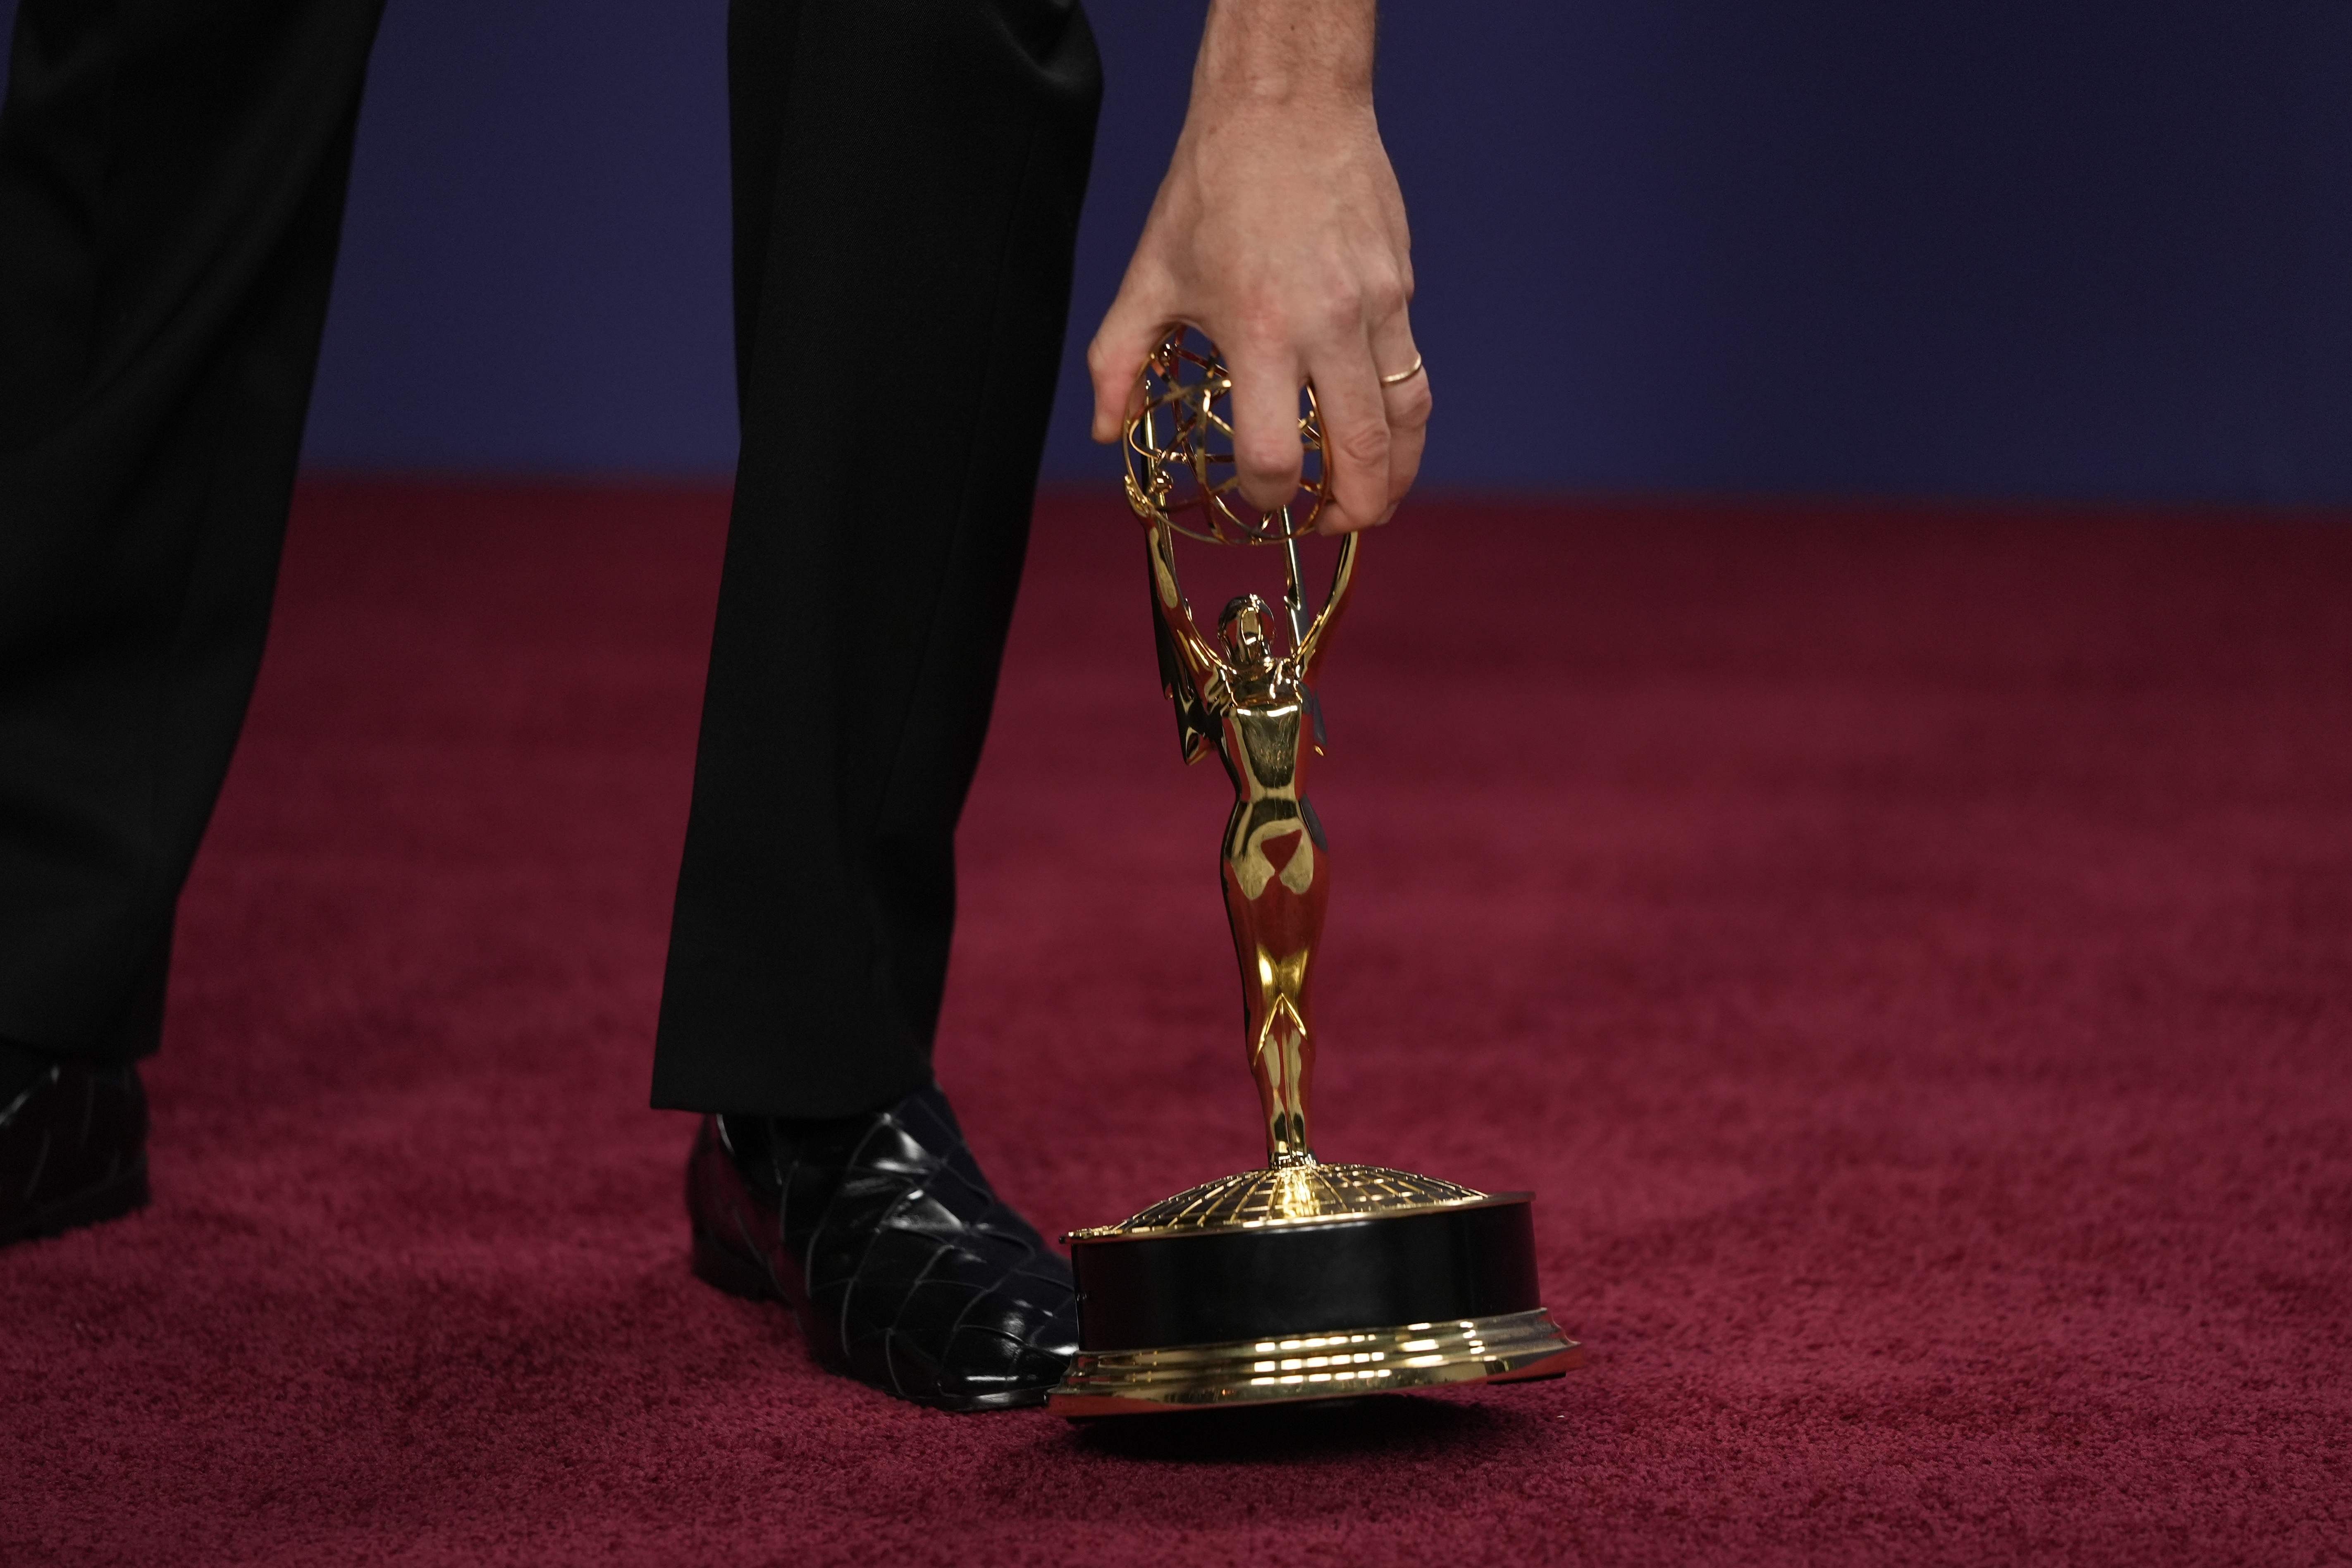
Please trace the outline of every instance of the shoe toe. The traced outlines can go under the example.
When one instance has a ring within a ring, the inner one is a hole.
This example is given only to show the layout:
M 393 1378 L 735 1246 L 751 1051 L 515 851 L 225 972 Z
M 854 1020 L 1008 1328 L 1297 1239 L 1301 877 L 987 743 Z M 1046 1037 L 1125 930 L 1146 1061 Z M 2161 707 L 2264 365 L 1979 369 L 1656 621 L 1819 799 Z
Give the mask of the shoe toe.
M 1055 1312 L 1041 1315 L 1029 1304 L 983 1300 L 950 1336 L 937 1373 L 940 1402 L 964 1408 L 986 1408 L 1040 1403 L 1060 1379 L 1076 1349 L 1075 1301 Z
M 721 1119 L 710 1158 L 750 1172 L 743 1199 L 770 1215 L 764 1268 L 796 1313 L 819 1363 L 912 1401 L 952 1410 L 979 1410 L 1039 1403 L 1060 1378 L 1077 1345 L 1076 1287 L 1069 1267 L 1017 1213 L 998 1200 L 966 1146 L 943 1098 L 933 1088 L 851 1127 L 768 1119 Z M 688 1182 L 689 1205 L 700 1230 L 710 1230 L 711 1182 Z
M 1067 1263 L 1017 1232 L 974 1226 L 940 1244 L 929 1272 L 907 1292 L 892 1337 L 894 1365 L 919 1369 L 931 1386 L 927 1394 L 906 1386 L 906 1395 L 955 1409 L 982 1409 L 1037 1403 L 1058 1380 L 1076 1348 L 1076 1289 Z

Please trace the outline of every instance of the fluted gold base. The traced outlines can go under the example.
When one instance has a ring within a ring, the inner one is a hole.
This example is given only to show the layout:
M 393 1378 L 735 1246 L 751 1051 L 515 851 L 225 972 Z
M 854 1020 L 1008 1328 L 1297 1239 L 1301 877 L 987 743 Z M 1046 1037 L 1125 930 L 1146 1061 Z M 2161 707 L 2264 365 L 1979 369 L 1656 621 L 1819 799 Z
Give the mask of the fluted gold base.
M 1227 1175 L 1164 1199 L 1119 1224 L 1072 1232 L 1065 1241 L 1285 1225 L 1373 1216 L 1480 1202 L 1491 1194 L 1436 1178 L 1378 1166 L 1319 1163 L 1310 1155 L 1294 1164 Z
M 1424 1322 L 1332 1333 L 1139 1351 L 1081 1352 L 1048 1400 L 1048 1410 L 1071 1418 L 1143 1414 L 1322 1399 L 1430 1386 L 1519 1381 L 1559 1375 L 1582 1366 L 1582 1347 L 1564 1336 L 1543 1308 L 1528 1311 L 1435 1323 Z

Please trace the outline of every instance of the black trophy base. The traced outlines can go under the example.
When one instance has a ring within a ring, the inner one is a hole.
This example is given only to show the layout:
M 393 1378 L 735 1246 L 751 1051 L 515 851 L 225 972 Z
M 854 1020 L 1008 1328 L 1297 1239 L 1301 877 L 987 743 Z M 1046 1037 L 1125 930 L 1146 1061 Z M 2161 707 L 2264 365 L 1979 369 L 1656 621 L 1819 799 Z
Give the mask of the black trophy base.
M 1061 1415 L 1088 1417 L 1334 1398 L 1434 1385 L 1519 1381 L 1557 1376 L 1582 1365 L 1582 1349 L 1561 1334 L 1538 1300 L 1529 1195 L 1517 1194 L 1310 1222 L 1086 1233 L 1069 1238 L 1080 1292 L 1081 1351 L 1047 1404 Z

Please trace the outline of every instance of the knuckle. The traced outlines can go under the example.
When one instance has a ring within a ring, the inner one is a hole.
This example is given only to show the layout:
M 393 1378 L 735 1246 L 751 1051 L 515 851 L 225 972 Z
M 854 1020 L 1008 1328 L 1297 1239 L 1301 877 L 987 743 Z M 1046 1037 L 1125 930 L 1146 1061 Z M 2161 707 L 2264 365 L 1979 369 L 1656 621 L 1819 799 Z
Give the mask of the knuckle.
M 1391 437 L 1383 425 L 1367 423 L 1352 426 L 1337 433 L 1334 438 L 1334 448 L 1343 462 L 1368 467 L 1385 466 L 1391 447 Z
M 1400 426 L 1420 426 L 1427 424 L 1433 408 L 1433 401 L 1425 374 L 1390 391 L 1389 413 L 1391 425 Z
M 1316 321 L 1325 333 L 1337 337 L 1345 336 L 1360 328 L 1366 317 L 1367 300 L 1362 291 L 1351 286 L 1336 288 L 1323 298 Z
M 1287 487 L 1296 483 L 1301 467 L 1294 456 L 1289 461 L 1276 456 L 1261 454 L 1255 457 L 1245 457 L 1237 465 L 1244 481 L 1262 491 Z
M 1234 358 L 1276 353 L 1289 337 L 1289 313 L 1283 300 L 1268 291 L 1253 291 L 1238 302 L 1219 345 L 1226 351 L 1229 365 Z
M 1121 363 L 1120 352 L 1100 336 L 1089 342 L 1085 357 L 1090 375 L 1098 382 L 1114 384 L 1125 382 L 1141 371 L 1140 360 L 1132 364 Z
M 1293 295 L 1286 304 L 1286 335 L 1295 340 L 1303 334 L 1309 337 L 1345 336 L 1360 323 L 1364 301 L 1362 290 L 1352 276 L 1334 267 L 1310 289 Z

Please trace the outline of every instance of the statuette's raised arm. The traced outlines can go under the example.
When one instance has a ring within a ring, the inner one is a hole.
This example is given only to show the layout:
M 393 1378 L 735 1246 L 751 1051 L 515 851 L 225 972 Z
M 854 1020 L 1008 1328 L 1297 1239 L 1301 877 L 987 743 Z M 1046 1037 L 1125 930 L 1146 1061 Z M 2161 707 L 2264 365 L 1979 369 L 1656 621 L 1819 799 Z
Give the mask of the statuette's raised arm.
M 1174 706 L 1182 756 L 1189 765 L 1212 753 L 1217 734 L 1213 709 L 1228 700 L 1230 668 L 1195 625 L 1176 574 L 1172 531 L 1159 518 L 1145 518 L 1160 669 L 1163 691 Z
M 1300 679 L 1312 685 L 1330 636 L 1345 610 L 1352 583 L 1353 571 L 1360 535 L 1351 531 L 1343 538 L 1329 595 L 1323 607 L 1316 616 L 1294 654 Z

